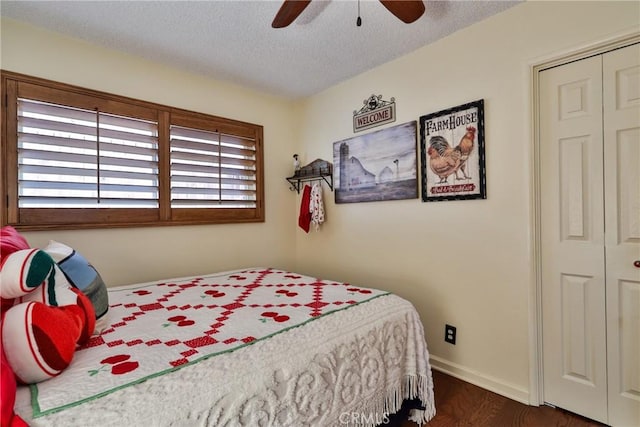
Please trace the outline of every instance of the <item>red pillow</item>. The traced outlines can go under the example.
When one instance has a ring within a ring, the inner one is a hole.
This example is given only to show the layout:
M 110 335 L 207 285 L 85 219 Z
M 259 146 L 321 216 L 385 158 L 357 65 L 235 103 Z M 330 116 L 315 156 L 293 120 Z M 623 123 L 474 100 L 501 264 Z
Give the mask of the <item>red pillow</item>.
M 26 240 L 16 229 L 11 226 L 4 226 L 0 231 L 0 263 L 10 254 L 19 250 L 27 249 L 31 248 Z
M 14 408 L 16 389 L 16 380 L 10 365 L 6 359 L 5 354 L 2 348 L 1 339 L 0 342 L 0 354 L 1 358 L 0 363 L 0 374 L 1 378 L 0 382 L 2 391 L 0 410 L 0 423 L 2 427 L 28 427 L 26 423 L 19 416 L 14 413 Z

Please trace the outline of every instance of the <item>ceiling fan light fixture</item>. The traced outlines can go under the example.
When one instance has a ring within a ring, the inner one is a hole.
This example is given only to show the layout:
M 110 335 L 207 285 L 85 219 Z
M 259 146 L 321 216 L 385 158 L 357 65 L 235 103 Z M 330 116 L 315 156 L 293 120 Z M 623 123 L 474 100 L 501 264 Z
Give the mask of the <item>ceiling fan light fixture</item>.
M 409 24 L 419 19 L 425 13 L 425 6 L 422 0 L 379 0 L 389 12 L 405 23 Z M 272 23 L 272 28 L 282 28 L 291 24 L 304 10 L 312 0 L 284 0 Z M 362 20 L 360 16 L 360 0 L 358 0 L 358 17 L 356 23 L 358 27 L 362 25 Z

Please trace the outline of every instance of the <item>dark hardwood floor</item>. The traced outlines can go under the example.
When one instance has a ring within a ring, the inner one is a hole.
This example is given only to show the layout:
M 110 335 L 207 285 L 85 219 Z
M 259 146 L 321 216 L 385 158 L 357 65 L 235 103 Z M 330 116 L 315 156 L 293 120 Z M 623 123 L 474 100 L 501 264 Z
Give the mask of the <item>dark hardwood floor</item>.
M 565 411 L 547 406 L 536 407 L 525 405 L 442 373 L 434 370 L 433 372 L 436 407 L 436 416 L 423 427 L 444 427 L 457 426 L 480 427 L 510 427 L 514 426 L 529 427 L 552 427 L 556 426 L 571 427 L 602 427 L 602 424 Z M 402 427 L 416 427 L 415 422 L 403 422 Z

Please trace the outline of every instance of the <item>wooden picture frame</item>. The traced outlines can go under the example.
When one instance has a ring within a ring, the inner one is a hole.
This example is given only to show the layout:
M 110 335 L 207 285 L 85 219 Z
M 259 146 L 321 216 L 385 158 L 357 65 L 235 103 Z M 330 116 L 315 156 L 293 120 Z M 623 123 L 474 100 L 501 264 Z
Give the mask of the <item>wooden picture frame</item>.
M 484 101 L 483 99 L 426 115 L 420 117 L 420 140 L 422 196 L 422 202 L 454 200 L 486 199 L 485 152 L 484 117 Z

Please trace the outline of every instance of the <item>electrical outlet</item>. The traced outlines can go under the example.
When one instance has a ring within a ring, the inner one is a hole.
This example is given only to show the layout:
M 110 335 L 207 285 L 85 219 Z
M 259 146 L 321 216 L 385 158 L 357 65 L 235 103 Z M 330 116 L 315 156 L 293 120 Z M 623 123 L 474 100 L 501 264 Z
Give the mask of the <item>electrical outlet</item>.
M 445 327 L 445 341 L 453 345 L 457 344 L 456 343 L 456 327 L 446 324 Z

